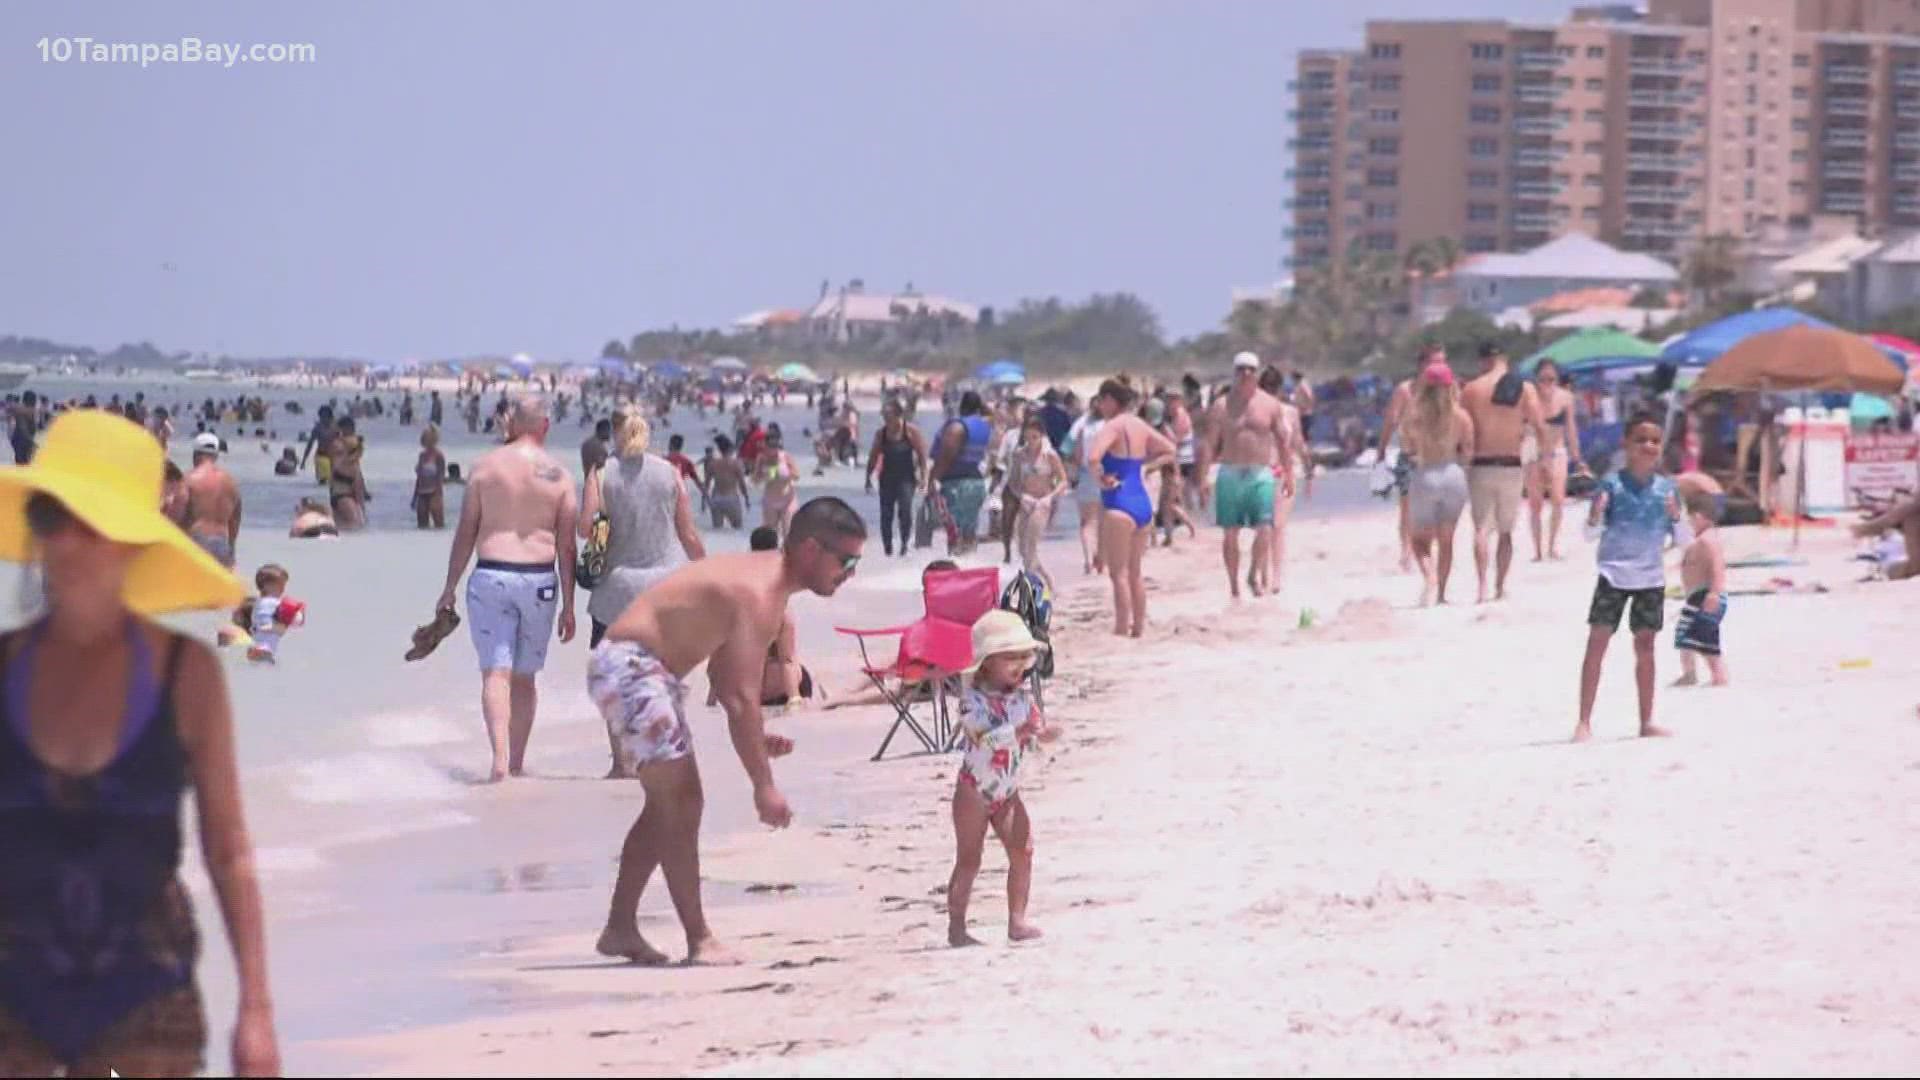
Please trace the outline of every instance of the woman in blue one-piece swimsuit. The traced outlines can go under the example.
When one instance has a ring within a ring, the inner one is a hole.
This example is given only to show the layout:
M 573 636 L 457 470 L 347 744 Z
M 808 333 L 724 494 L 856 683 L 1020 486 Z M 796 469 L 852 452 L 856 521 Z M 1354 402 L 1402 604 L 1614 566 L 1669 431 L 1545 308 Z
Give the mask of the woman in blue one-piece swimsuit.
M 1135 391 L 1128 385 L 1111 379 L 1102 384 L 1098 400 L 1106 421 L 1088 449 L 1090 471 L 1101 492 L 1100 548 L 1115 592 L 1115 634 L 1140 637 L 1145 624 L 1145 597 L 1141 562 L 1151 536 L 1153 505 L 1143 481 L 1143 472 L 1169 463 L 1176 450 L 1172 441 L 1133 413 Z

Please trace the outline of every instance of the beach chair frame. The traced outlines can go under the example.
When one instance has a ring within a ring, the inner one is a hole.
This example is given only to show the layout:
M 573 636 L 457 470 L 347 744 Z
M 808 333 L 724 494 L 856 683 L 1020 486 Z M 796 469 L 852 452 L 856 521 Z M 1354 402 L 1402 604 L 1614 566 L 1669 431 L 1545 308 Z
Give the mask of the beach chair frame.
M 996 606 L 999 597 L 998 568 L 988 567 L 927 574 L 923 589 L 924 616 L 912 624 L 878 628 L 835 627 L 835 631 L 855 638 L 861 654 L 863 672 L 894 710 L 894 719 L 871 761 L 880 762 L 903 727 L 910 732 L 925 754 L 940 754 L 956 749 L 962 734 L 953 716 L 951 702 L 957 694 L 960 674 L 972 663 L 971 632 L 973 622 Z M 870 639 L 897 637 L 899 645 L 893 662 L 884 666 L 875 664 Z M 890 679 L 902 688 L 923 682 L 932 682 L 931 699 L 920 703 L 887 684 Z M 924 715 L 916 715 L 915 705 L 925 705 Z

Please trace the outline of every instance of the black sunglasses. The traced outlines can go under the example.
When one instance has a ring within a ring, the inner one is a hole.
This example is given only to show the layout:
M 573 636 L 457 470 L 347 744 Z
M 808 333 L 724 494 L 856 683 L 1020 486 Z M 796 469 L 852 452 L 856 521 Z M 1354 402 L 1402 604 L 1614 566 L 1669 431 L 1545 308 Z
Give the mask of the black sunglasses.
M 45 539 L 59 534 L 71 527 L 80 524 L 68 508 L 56 498 L 45 494 L 36 494 L 26 502 L 25 515 L 29 532 L 36 538 Z
M 852 573 L 862 559 L 862 554 L 847 554 L 836 551 L 816 538 L 813 542 L 824 552 L 828 554 L 837 561 L 843 573 Z

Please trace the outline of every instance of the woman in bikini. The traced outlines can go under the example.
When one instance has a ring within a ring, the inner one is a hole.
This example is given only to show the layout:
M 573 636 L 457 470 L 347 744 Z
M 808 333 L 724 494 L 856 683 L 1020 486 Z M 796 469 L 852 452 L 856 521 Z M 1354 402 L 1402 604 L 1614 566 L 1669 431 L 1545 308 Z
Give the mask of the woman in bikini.
M 1560 368 L 1551 359 L 1543 359 L 1537 367 L 1535 375 L 1542 412 L 1546 419 L 1547 443 L 1537 449 L 1537 458 L 1530 467 L 1528 478 L 1529 522 L 1535 548 L 1534 561 L 1562 558 L 1558 548 L 1570 463 L 1577 468 L 1584 468 L 1580 453 L 1577 423 L 1574 417 L 1574 394 L 1562 381 Z M 1543 546 L 1542 501 L 1551 501 L 1551 511 Z
M 1099 402 L 1105 422 L 1088 448 L 1089 472 L 1101 493 L 1101 550 L 1115 593 L 1115 635 L 1142 636 L 1146 615 L 1142 560 L 1152 532 L 1153 504 L 1142 479 L 1143 471 L 1159 467 L 1176 452 L 1173 442 L 1133 413 L 1135 392 L 1131 386 L 1112 378 L 1101 384 Z
M 1022 563 L 1025 570 L 1040 577 L 1050 591 L 1055 591 L 1055 581 L 1041 560 L 1040 546 L 1052 514 L 1055 501 L 1068 490 L 1065 465 L 1047 438 L 1044 420 L 1037 414 L 1028 418 L 1022 431 L 1023 440 L 1014 455 L 1008 487 L 1018 515 L 1016 526 Z
M 795 507 L 798 470 L 790 454 L 784 451 L 781 433 L 776 429 L 769 429 L 760 452 L 754 461 L 753 468 L 763 487 L 763 524 L 774 527 L 783 543 Z
M 416 462 L 416 482 L 412 500 L 419 529 L 441 529 L 445 527 L 444 488 L 446 473 L 446 460 L 439 448 L 439 432 L 437 426 L 430 423 L 422 431 L 420 438 L 421 451 Z

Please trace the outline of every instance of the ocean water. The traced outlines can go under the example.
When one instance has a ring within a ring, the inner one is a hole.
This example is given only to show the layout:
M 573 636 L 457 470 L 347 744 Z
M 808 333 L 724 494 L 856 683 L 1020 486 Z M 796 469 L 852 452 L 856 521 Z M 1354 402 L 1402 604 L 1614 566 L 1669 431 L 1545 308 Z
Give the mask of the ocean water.
M 290 569 L 289 594 L 308 602 L 308 623 L 287 636 L 277 666 L 227 663 L 248 817 L 265 894 L 275 992 L 288 1068 L 296 1073 L 350 1070 L 359 1064 L 321 1047 L 315 1040 L 448 1020 L 527 1003 L 499 989 L 458 978 L 462 963 L 476 948 L 509 950 L 526 937 L 592 930 L 602 921 L 620 839 L 641 804 L 637 785 L 600 781 L 606 765 L 605 730 L 584 693 L 585 597 L 578 600 L 581 634 L 573 643 L 552 645 L 525 779 L 495 786 L 479 784 L 489 762 L 466 626 L 421 663 L 403 662 L 413 627 L 428 620 L 443 583 L 451 531 L 418 531 L 408 506 L 419 428 L 400 428 L 393 415 L 365 421 L 372 529 L 337 541 L 298 541 L 284 535 L 296 500 L 321 491 L 310 476 L 275 477 L 271 462 L 310 425 L 317 404 L 352 391 L 106 380 L 31 383 L 57 399 L 143 390 L 158 404 L 259 391 L 271 401 L 300 400 L 304 416 L 275 411 L 280 439 L 267 445 L 223 427 L 248 512 L 237 549 L 242 577 L 269 560 Z M 920 614 L 919 570 L 937 551 L 888 560 L 875 535 L 857 575 L 834 599 L 800 596 L 793 602 L 801 657 L 835 690 L 857 683 L 857 654 L 835 625 L 896 625 Z M 860 819 L 861 795 L 838 777 L 865 764 L 891 716 L 870 710 L 794 719 L 790 728 L 802 748 L 778 770 L 802 825 Z M 711 842 L 758 827 L 719 712 L 704 706 L 705 678 L 695 675 L 689 705 L 709 790 L 704 832 Z M 210 1067 L 222 1070 L 233 1001 L 232 965 L 192 839 L 187 873 L 198 899 L 208 949 L 201 969 L 215 1035 Z M 830 493 L 846 498 L 875 525 L 877 501 L 861 489 L 864 462 L 813 478 L 811 449 L 797 437 L 814 416 L 797 404 L 774 412 L 803 471 L 801 498 Z M 1363 476 L 1330 477 L 1295 517 L 1302 522 L 1367 504 Z M 1074 580 L 1081 571 L 1070 499 L 1055 524 L 1046 557 L 1056 573 Z M 450 460 L 466 463 L 493 444 L 454 418 L 443 444 Z M 685 433 L 695 458 L 724 419 L 684 416 L 654 436 Z M 583 429 L 572 418 L 554 427 L 550 447 L 577 474 Z M 222 617 L 211 613 L 172 620 L 209 641 Z M 717 882 L 708 890 L 713 904 L 751 903 L 737 883 Z M 709 550 L 743 550 L 745 533 L 709 534 Z M 0 588 L 0 617 L 16 622 L 19 589 Z M 643 904 L 643 917 L 667 910 L 658 889 Z M 173 448 L 183 465 L 193 425 L 187 423 Z M 862 410 L 864 442 L 878 413 L 868 402 Z M 977 561 L 998 558 L 998 545 L 983 545 Z M 673 952 L 678 936 L 669 929 L 657 942 Z

